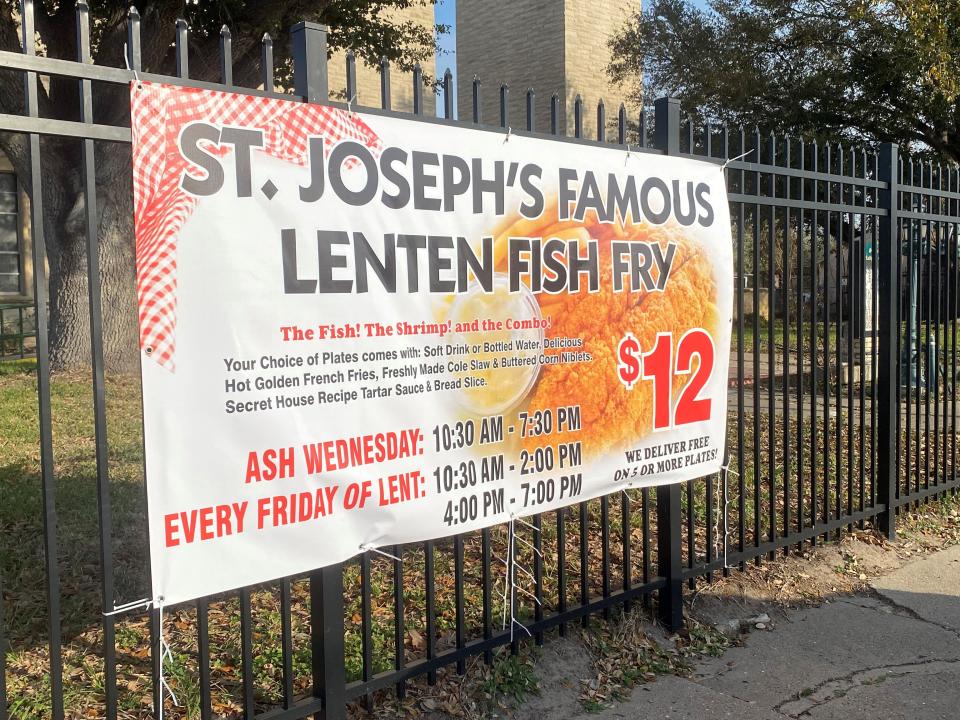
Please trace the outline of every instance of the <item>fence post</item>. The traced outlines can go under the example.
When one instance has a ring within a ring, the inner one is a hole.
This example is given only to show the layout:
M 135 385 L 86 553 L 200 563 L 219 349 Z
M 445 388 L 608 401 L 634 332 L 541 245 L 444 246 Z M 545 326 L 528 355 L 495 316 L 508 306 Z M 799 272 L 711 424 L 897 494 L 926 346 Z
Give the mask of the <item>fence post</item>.
M 323 699 L 324 711 L 322 717 L 326 720 L 341 720 L 346 717 L 345 678 L 343 580 L 341 563 L 312 572 L 309 577 L 310 596 L 313 696 Z M 324 25 L 308 22 L 301 22 L 291 27 L 291 37 L 295 93 L 311 103 L 324 103 L 328 101 L 327 29 Z
M 657 487 L 657 528 L 658 574 L 666 580 L 666 586 L 660 590 L 658 600 L 658 613 L 660 621 L 671 631 L 679 630 L 683 623 L 681 525 L 681 489 L 678 483 Z M 680 101 L 675 98 L 666 97 L 655 100 L 655 124 L 654 143 L 656 148 L 668 155 L 678 155 L 680 151 Z
M 896 502 L 898 495 L 897 421 L 900 410 L 897 395 L 899 376 L 897 347 L 899 310 L 900 220 L 898 214 L 899 184 L 899 165 L 898 146 L 886 142 L 880 149 L 878 179 L 887 185 L 879 192 L 878 205 L 887 212 L 880 218 L 878 246 L 874 252 L 879 252 L 878 305 L 878 391 L 879 415 L 877 445 L 877 502 L 886 508 L 877 517 L 878 530 L 891 540 L 896 539 Z

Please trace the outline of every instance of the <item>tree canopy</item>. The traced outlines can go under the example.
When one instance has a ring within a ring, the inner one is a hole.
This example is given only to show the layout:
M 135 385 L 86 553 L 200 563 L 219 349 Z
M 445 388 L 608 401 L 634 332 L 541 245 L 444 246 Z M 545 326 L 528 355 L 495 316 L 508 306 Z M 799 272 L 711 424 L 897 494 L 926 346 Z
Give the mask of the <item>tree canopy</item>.
M 409 70 L 415 62 L 433 60 L 437 45 L 433 26 L 422 26 L 407 19 L 401 11 L 414 6 L 433 5 L 432 0 L 155 0 L 140 4 L 142 65 L 145 71 L 162 74 L 175 73 L 175 23 L 182 17 L 189 25 L 189 71 L 192 79 L 220 81 L 219 43 L 223 25 L 231 30 L 233 83 L 253 88 L 260 84 L 261 39 L 266 32 L 272 35 L 276 83 L 290 86 L 290 27 L 303 19 L 327 24 L 329 50 L 352 49 L 360 60 L 373 65 L 385 56 L 400 70 Z M 41 145 L 43 224 L 49 281 L 49 317 L 51 360 L 55 367 L 66 368 L 89 364 L 90 344 L 86 305 L 87 289 L 81 144 L 73 138 L 45 136 Z M 102 281 L 104 355 L 108 368 L 122 370 L 136 368 L 137 350 L 129 147 L 114 143 L 96 143 L 96 178 L 99 263 Z M 129 4 L 120 0 L 89 0 L 92 60 L 99 65 L 124 67 Z M 68 0 L 35 0 L 36 53 L 69 60 L 77 59 L 76 4 Z M 77 121 L 80 107 L 77 78 L 52 76 L 37 83 L 39 112 L 43 117 Z M 126 86 L 95 84 L 93 114 L 98 123 L 123 126 L 128 122 L 129 104 Z M 20 3 L 15 0 L 0 0 L 0 50 L 21 52 Z M 30 156 L 27 136 L 21 133 L 0 133 L 0 146 L 25 184 L 30 178 Z M 0 75 L 0 113 L 24 114 L 23 74 L 3 71 Z
M 825 140 L 890 141 L 923 149 L 960 162 L 960 4 L 955 0 L 708 0 L 708 9 L 700 9 L 688 0 L 649 0 L 612 41 L 613 58 L 609 71 L 617 81 L 633 84 L 634 93 L 647 101 L 665 93 L 678 96 L 688 110 L 712 119 L 813 136 Z

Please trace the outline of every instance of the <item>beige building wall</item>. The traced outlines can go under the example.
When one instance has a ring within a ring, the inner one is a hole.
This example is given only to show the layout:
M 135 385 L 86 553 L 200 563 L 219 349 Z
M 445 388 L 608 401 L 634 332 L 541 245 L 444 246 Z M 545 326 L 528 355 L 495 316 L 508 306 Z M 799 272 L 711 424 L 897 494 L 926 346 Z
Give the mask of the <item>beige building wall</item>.
M 358 58 L 356 62 L 357 97 L 354 101 L 355 105 L 380 108 L 381 104 L 381 84 L 379 67 L 371 67 Z M 409 112 L 413 111 L 413 73 L 400 71 L 395 67 L 391 67 L 391 107 L 395 110 Z M 331 57 L 328 64 L 328 80 L 331 99 L 346 101 L 346 54 L 338 50 Z M 423 26 L 431 28 L 435 27 L 434 6 L 428 5 L 415 5 L 405 9 L 390 11 L 395 15 Z M 432 87 L 425 85 L 423 90 L 424 114 L 434 116 L 436 104 L 436 98 Z M 425 73 L 432 76 L 434 71 L 434 64 L 432 58 L 421 64 Z
M 508 124 L 519 129 L 526 126 L 525 93 L 531 87 L 535 93 L 535 127 L 544 133 L 550 130 L 549 99 L 555 92 L 564 97 L 564 0 L 457 0 L 457 78 L 459 119 L 469 121 L 472 117 L 472 84 L 475 74 L 481 82 L 481 119 L 484 124 L 498 125 L 500 116 L 499 91 L 501 83 L 509 85 Z
M 583 129 L 585 137 L 596 138 L 596 102 L 602 97 L 606 107 L 607 137 L 614 138 L 619 103 L 625 102 L 632 118 L 636 116 L 638 108 L 627 102 L 628 88 L 615 86 L 609 80 L 606 70 L 611 58 L 608 42 L 640 5 L 639 0 L 457 0 L 457 19 L 458 107 L 461 119 L 471 118 L 471 84 L 475 74 L 482 80 L 482 104 L 483 122 L 499 124 L 499 86 L 503 81 L 510 86 L 509 124 L 517 129 L 525 126 L 525 92 L 532 87 L 536 94 L 536 130 L 547 132 L 550 128 L 549 98 L 556 92 L 561 100 L 559 131 L 574 135 L 574 101 L 579 92 L 584 102 Z
M 594 139 L 597 135 L 597 103 L 603 98 L 607 125 L 606 138 L 616 139 L 616 125 L 619 106 L 622 101 L 627 107 L 629 115 L 635 119 L 636 113 L 626 97 L 629 88 L 613 85 L 606 71 L 611 59 L 609 43 L 615 33 L 621 29 L 632 13 L 640 7 L 640 0 L 565 0 L 565 65 L 567 106 L 570 110 L 569 132 L 573 130 L 572 109 L 578 92 L 584 103 L 583 135 Z

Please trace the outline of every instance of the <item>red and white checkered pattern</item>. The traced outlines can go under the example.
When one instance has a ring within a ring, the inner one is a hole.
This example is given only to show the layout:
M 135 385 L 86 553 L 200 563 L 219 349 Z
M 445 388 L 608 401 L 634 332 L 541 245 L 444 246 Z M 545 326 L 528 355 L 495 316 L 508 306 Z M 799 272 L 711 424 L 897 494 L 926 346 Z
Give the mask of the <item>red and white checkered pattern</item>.
M 141 350 L 162 367 L 174 372 L 175 336 L 177 320 L 177 243 L 180 230 L 195 208 L 197 200 L 180 189 L 181 174 L 191 165 L 180 153 L 177 141 L 181 129 L 186 123 L 202 120 L 212 124 L 256 128 L 264 131 L 264 153 L 301 166 L 306 164 L 308 137 L 327 137 L 327 147 L 344 138 L 358 140 L 376 152 L 382 147 L 375 133 L 354 114 L 330 107 L 226 92 L 184 88 L 144 82 L 131 84 L 132 161 L 134 185 L 136 259 Z M 230 151 L 225 148 L 207 148 L 208 152 L 225 155 Z

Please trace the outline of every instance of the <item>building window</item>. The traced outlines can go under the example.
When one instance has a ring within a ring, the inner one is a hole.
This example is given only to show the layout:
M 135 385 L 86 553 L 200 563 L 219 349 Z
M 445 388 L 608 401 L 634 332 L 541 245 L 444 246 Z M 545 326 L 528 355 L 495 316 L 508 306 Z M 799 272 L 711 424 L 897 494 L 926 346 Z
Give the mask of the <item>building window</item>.
M 18 295 L 22 293 L 22 274 L 23 268 L 22 247 L 19 229 L 19 215 L 17 185 L 17 178 L 15 174 L 7 172 L 0 172 L 0 295 Z

